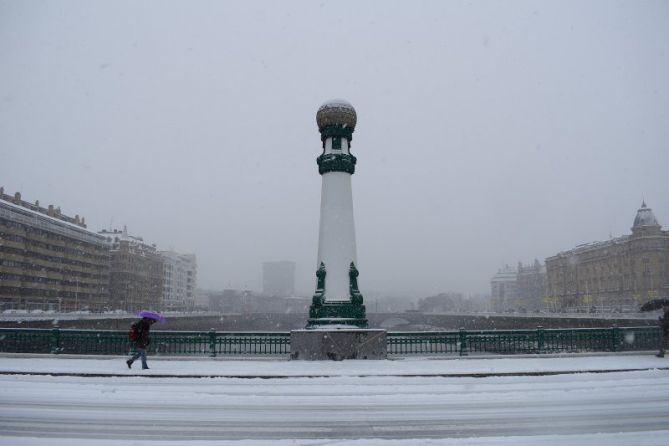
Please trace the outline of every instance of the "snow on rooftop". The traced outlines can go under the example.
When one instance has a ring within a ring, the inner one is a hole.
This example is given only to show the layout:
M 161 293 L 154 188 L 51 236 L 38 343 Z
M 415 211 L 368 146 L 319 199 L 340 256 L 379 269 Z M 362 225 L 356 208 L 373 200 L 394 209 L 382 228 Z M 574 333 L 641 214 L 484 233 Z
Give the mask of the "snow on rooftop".
M 89 229 L 67 221 L 62 220 L 22 206 L 13 203 L 2 199 L 0 199 L 0 203 L 9 207 L 18 212 L 25 213 L 30 215 L 47 221 L 50 223 L 78 231 L 97 238 L 101 240 L 102 236 Z

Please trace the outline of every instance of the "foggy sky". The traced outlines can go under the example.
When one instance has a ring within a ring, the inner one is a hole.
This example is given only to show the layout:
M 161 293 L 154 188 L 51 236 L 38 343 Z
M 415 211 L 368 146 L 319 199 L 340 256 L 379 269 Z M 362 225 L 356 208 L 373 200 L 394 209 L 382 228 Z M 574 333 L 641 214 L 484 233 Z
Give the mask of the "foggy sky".
M 583 243 L 628 234 L 643 197 L 665 229 L 669 229 L 669 1 L 377 1 L 224 2 L 212 1 L 15 1 L 0 1 L 0 183 L 10 195 L 19 190 L 25 200 L 60 206 L 66 215 L 84 215 L 90 230 L 128 227 L 129 232 L 163 248 L 198 255 L 200 288 L 261 288 L 262 261 L 295 260 L 298 292 L 309 294 L 314 291 L 321 181 L 315 160 L 321 149 L 314 113 L 330 98 L 345 98 L 359 113 L 351 151 L 358 159 L 353 188 L 361 292 L 371 294 L 424 296 L 445 291 L 489 293 L 489 280 L 502 265 L 540 260 Z

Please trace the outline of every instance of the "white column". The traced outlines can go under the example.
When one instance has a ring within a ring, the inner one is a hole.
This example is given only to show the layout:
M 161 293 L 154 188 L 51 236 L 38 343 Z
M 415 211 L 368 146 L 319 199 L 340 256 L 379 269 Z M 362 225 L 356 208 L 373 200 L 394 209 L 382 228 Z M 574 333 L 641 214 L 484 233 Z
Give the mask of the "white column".
M 322 261 L 326 268 L 325 289 L 325 295 L 326 301 L 343 301 L 350 300 L 349 281 L 349 270 L 351 262 L 357 263 L 353 210 L 351 173 L 334 171 L 322 174 L 322 182 L 318 253 L 317 268 Z M 332 138 L 326 138 L 324 154 L 339 153 L 345 155 L 349 154 L 348 142 L 346 138 L 341 138 L 341 149 L 332 149 Z
M 357 263 L 352 198 L 351 175 L 344 172 L 330 172 L 323 175 L 322 186 L 319 237 L 318 260 L 317 267 L 322 262 L 326 267 L 325 294 L 326 301 L 339 301 L 350 300 L 349 285 L 349 270 L 351 262 Z

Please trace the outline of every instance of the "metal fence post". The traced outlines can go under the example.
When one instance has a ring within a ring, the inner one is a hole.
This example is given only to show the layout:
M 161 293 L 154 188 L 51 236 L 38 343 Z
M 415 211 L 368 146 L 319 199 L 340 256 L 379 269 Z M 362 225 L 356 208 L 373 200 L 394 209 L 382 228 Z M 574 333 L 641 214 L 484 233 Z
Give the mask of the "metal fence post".
M 52 330 L 51 341 L 51 352 L 52 354 L 56 354 L 60 353 L 61 348 L 60 347 L 60 333 L 59 328 L 58 326 L 54 326 Z
M 537 343 L 538 353 L 545 353 L 545 332 L 544 327 L 538 325 L 537 330 Z
M 209 336 L 209 352 L 210 350 L 209 356 L 212 357 L 216 357 L 216 332 L 214 328 L 211 328 L 208 334 Z
M 613 325 L 611 328 L 612 346 L 612 351 L 614 352 L 618 351 L 618 347 L 620 338 L 620 329 L 617 325 Z
M 460 328 L 459 332 L 460 348 L 460 353 L 459 351 L 460 356 L 466 356 L 468 355 L 467 342 L 467 333 L 465 329 L 466 328 Z

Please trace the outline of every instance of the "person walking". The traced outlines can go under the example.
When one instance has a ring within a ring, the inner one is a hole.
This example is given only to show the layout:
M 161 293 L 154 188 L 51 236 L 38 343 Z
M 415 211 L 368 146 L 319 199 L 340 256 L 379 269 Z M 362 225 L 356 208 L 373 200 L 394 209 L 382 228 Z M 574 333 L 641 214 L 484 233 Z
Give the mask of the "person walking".
M 660 350 L 656 357 L 665 357 L 665 350 L 669 345 L 669 304 L 665 304 L 663 307 L 664 312 L 663 316 L 659 318 L 659 322 L 662 333 L 661 334 L 661 341 Z
M 154 318 L 144 317 L 135 323 L 136 335 L 134 342 L 135 352 L 126 362 L 129 369 L 132 368 L 133 362 L 141 357 L 142 369 L 149 369 L 146 360 L 146 348 L 150 343 L 151 340 L 149 335 L 151 326 L 157 321 Z

